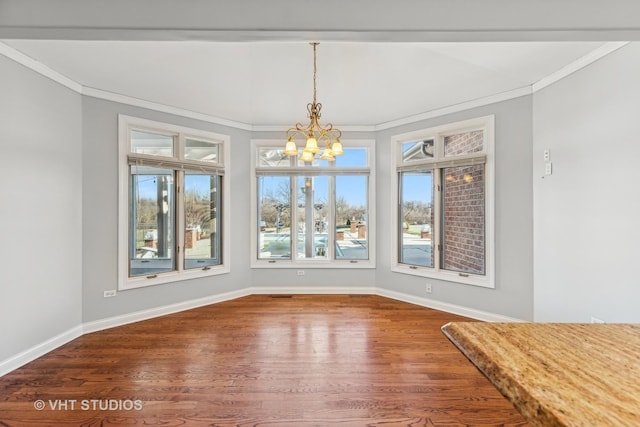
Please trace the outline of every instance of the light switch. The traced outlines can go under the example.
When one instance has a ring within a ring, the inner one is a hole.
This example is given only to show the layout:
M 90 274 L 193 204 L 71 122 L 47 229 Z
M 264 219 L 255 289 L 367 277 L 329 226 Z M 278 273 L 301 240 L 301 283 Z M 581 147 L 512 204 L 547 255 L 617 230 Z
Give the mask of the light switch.
M 552 163 L 550 162 L 546 162 L 545 165 L 545 175 L 552 175 Z

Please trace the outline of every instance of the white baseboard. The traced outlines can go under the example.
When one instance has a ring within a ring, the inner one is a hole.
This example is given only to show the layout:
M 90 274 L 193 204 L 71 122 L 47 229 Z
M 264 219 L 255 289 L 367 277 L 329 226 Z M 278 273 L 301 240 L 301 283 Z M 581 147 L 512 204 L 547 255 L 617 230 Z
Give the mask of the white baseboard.
M 32 361 L 57 348 L 83 335 L 83 329 L 81 325 L 79 325 L 30 348 L 18 354 L 0 362 L 0 377 Z
M 337 295 L 344 294 L 365 294 L 367 295 L 376 294 L 376 287 L 366 286 L 334 286 L 328 287 L 320 286 L 300 287 L 296 286 L 292 287 L 252 287 L 247 289 L 250 294 L 260 295 L 277 294 L 297 294 L 301 295 L 316 294 L 333 294 Z
M 231 300 L 250 295 L 247 289 L 240 290 L 197 299 L 141 311 L 94 321 L 83 324 L 82 329 L 84 334 L 90 333 L 98 331 L 158 317 L 183 311 L 208 305 Z
M 509 317 L 479 310 L 420 297 L 380 288 L 376 288 L 376 294 L 385 297 L 438 310 L 445 312 L 488 322 L 524 322 L 524 320 Z
M 377 295 L 450 313 L 488 322 L 522 322 L 522 320 L 461 306 L 402 293 L 386 289 L 368 286 L 354 286 L 312 287 L 251 287 L 239 290 L 141 311 L 85 323 L 69 330 L 10 358 L 0 362 L 0 376 L 4 375 L 84 334 L 95 332 L 182 311 L 231 300 L 250 295 L 281 294 L 354 294 Z

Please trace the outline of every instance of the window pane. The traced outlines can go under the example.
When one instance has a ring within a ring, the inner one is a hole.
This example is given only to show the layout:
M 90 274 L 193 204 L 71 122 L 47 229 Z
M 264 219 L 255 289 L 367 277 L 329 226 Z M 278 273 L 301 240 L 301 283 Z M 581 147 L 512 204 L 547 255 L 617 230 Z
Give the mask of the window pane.
M 402 144 L 402 163 L 408 163 L 423 160 L 433 159 L 434 155 L 434 139 L 427 139 L 418 141 L 405 143 Z
M 220 207 L 220 177 L 215 175 L 185 173 L 184 204 L 185 225 L 186 223 L 184 246 L 185 269 L 202 268 L 208 266 L 221 264 L 220 249 L 220 221 L 219 217 Z
M 399 258 L 401 263 L 430 267 L 434 266 L 431 235 L 433 228 L 433 170 L 428 170 L 421 171 L 400 173 L 400 208 L 399 217 L 400 251 Z
M 443 230 L 444 238 L 443 249 L 442 268 L 459 272 L 485 275 L 485 267 L 485 165 L 444 168 L 443 189 Z
M 274 148 L 270 147 L 268 148 L 260 148 L 258 151 L 258 167 L 290 167 L 290 157 L 284 154 L 284 148 Z
M 343 148 L 344 154 L 340 156 L 336 156 L 335 164 L 339 167 L 364 167 L 368 166 L 368 150 L 365 148 Z
M 175 216 L 174 189 L 174 180 L 172 171 L 148 167 L 143 168 L 133 167 L 131 172 L 130 191 L 132 198 L 130 220 L 131 243 L 130 252 L 130 276 L 146 275 L 163 272 L 175 270 L 174 247 L 174 231 L 173 224 Z
M 364 176 L 337 176 L 335 179 L 336 195 L 335 209 L 336 225 L 335 231 L 336 235 L 335 255 L 336 259 L 368 259 L 368 244 L 367 213 L 368 177 Z
M 131 152 L 141 154 L 153 155 L 171 157 L 174 155 L 174 138 L 173 136 L 133 130 L 131 132 Z
M 328 229 L 328 176 L 318 176 L 316 177 L 297 177 L 297 217 L 298 221 L 297 240 L 297 259 L 328 259 L 329 254 L 328 247 L 329 242 Z
M 309 163 L 311 166 L 320 167 L 336 166 L 337 167 L 364 167 L 368 166 L 368 150 L 365 148 L 343 148 L 344 154 L 336 157 L 333 161 L 324 160 L 320 159 L 324 149 L 324 144 L 318 153 L 315 154 L 313 161 Z M 301 167 L 309 165 L 300 159 L 304 151 L 299 148 L 299 154 L 297 158 L 297 166 Z
M 186 138 L 185 143 L 185 159 L 209 162 L 219 162 L 219 144 L 207 141 L 203 141 L 194 139 Z
M 258 200 L 258 259 L 291 259 L 291 211 L 290 207 L 291 179 L 285 176 L 262 176 L 257 178 Z
M 469 154 L 482 151 L 484 147 L 484 135 L 482 130 L 478 130 L 476 131 L 468 132 L 446 136 L 444 138 L 444 146 L 445 156 L 452 156 L 465 154 Z

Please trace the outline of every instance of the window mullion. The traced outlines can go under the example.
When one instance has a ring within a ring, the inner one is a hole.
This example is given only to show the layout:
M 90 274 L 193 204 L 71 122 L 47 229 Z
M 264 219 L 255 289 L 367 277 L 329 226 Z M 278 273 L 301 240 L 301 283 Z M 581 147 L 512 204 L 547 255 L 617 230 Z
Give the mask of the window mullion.
M 402 263 L 403 261 L 402 250 L 403 252 L 403 226 L 401 225 L 404 221 L 402 214 L 402 207 L 404 202 L 403 195 L 403 178 L 402 180 L 403 173 L 399 171 L 396 171 L 397 183 L 397 203 L 395 207 L 396 215 L 397 219 L 394 225 L 396 228 L 397 241 L 396 242 L 396 263 Z
M 327 259 L 332 260 L 336 260 L 335 253 L 336 223 L 335 216 L 335 203 L 336 193 L 335 176 L 330 176 L 329 179 L 328 211 L 327 240 Z
M 442 186 L 443 182 L 442 180 L 443 172 L 441 168 L 434 169 L 433 192 L 434 190 L 434 206 L 432 215 L 433 217 L 432 244 L 432 252 L 434 255 L 433 267 L 436 272 L 441 270 L 441 265 L 443 242 L 444 235 L 443 230 L 443 221 L 442 200 L 443 190 Z
M 186 222 L 184 198 L 184 187 L 185 183 L 184 176 L 185 175 L 183 170 L 175 170 L 176 178 L 176 237 L 176 268 L 179 272 L 185 270 L 185 258 L 184 254 L 185 246 L 185 236 Z
M 297 190 L 297 176 L 290 176 L 290 186 L 289 203 L 290 207 L 289 211 L 290 219 L 290 260 L 293 264 L 297 262 L 297 242 L 298 236 L 297 232 L 298 228 L 298 213 Z
M 174 157 L 180 160 L 184 160 L 184 155 L 185 149 L 184 151 L 185 143 L 185 138 L 183 134 L 179 134 L 175 136 L 174 135 L 174 140 L 175 150 Z

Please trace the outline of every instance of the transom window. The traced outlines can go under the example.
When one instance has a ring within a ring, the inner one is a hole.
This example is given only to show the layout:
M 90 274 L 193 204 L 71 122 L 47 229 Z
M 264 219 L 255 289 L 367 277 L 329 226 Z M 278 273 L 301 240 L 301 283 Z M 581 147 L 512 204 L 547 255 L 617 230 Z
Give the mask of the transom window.
M 373 141 L 351 141 L 343 143 L 345 154 L 330 162 L 318 159 L 311 163 L 306 163 L 295 157 L 286 156 L 281 141 L 253 141 L 254 174 L 252 189 L 254 202 L 253 213 L 253 267 L 318 267 L 329 264 L 338 267 L 370 267 L 375 265 L 372 244 L 373 216 L 370 208 L 373 204 L 374 184 L 371 170 L 373 162 Z
M 393 137 L 394 186 L 398 190 L 394 192 L 395 240 L 398 245 L 391 258 L 394 271 L 489 287 L 493 287 L 493 116 L 489 116 Z
M 228 140 L 227 136 L 119 115 L 120 147 L 119 289 L 126 289 L 228 272 L 228 252 L 223 245 L 228 215 L 225 215 L 227 184 L 225 177 L 225 144 Z

